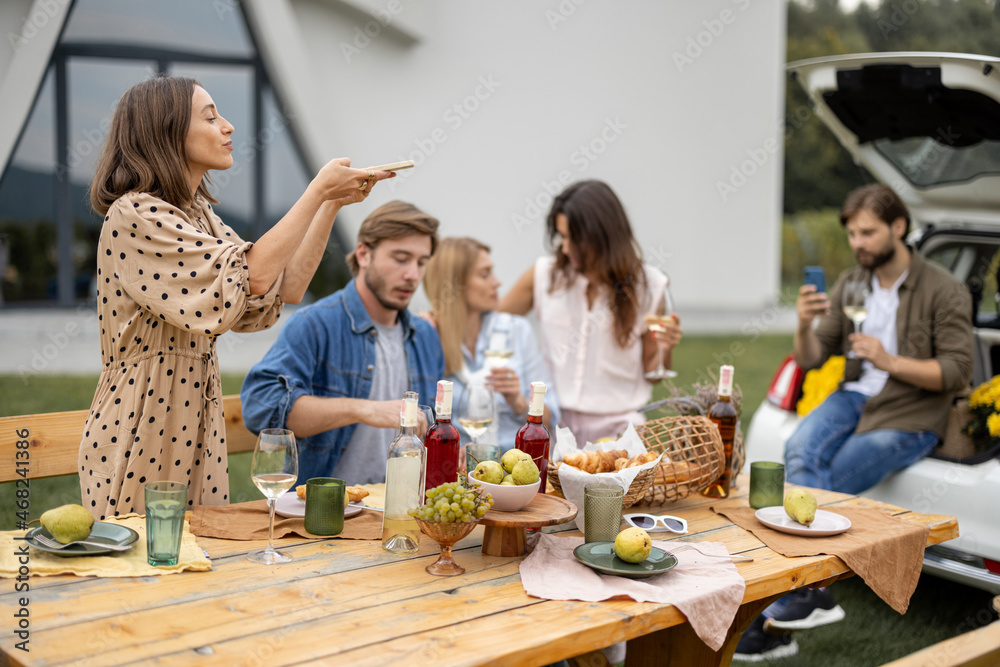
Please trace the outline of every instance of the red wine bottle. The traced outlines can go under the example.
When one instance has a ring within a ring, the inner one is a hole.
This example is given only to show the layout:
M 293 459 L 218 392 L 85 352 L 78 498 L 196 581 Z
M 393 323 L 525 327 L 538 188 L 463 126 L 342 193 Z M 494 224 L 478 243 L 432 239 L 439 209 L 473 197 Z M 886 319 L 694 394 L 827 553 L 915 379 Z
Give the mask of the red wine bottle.
M 453 386 L 452 382 L 442 380 L 437 383 L 435 407 L 435 422 L 426 433 L 424 440 L 427 456 L 425 489 L 431 489 L 445 483 L 457 481 L 460 440 L 459 432 L 451 422 Z
M 734 367 L 729 365 L 723 365 L 720 369 L 720 377 L 718 391 L 718 399 L 709 409 L 707 417 L 717 426 L 720 433 L 724 448 L 725 461 L 723 471 L 719 478 L 711 483 L 702 493 L 706 496 L 718 498 L 723 498 L 729 495 L 733 478 L 737 471 L 732 471 L 734 441 L 739 414 L 731 401 Z
M 550 436 L 548 431 L 541 421 L 544 410 L 544 398 L 547 386 L 542 382 L 532 382 L 529 402 L 527 422 L 519 428 L 515 438 L 515 448 L 529 454 L 539 468 L 540 478 L 539 493 L 545 493 L 546 486 Z

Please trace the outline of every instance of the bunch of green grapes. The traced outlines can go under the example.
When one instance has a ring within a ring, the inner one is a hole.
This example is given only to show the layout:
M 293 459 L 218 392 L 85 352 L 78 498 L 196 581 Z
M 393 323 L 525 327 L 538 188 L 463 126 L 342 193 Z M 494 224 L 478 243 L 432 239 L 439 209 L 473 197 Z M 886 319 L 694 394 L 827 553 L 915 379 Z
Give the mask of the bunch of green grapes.
M 481 494 L 477 489 L 470 489 L 461 482 L 457 481 L 440 485 L 431 489 L 426 492 L 427 502 L 419 508 L 408 511 L 410 515 L 426 521 L 441 522 L 469 522 L 478 520 L 495 504 L 490 493 Z

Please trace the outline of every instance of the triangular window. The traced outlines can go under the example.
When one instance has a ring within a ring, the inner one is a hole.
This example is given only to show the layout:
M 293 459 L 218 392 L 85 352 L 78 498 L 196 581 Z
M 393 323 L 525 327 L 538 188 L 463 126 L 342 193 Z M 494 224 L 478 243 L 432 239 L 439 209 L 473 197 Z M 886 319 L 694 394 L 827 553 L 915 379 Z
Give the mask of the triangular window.
M 290 124 L 269 81 L 238 0 L 129 0 L 75 0 L 15 149 L 0 180 L 0 293 L 4 305 L 42 304 L 72 306 L 93 299 L 97 241 L 102 220 L 91 211 L 87 193 L 117 99 L 130 85 L 156 74 L 192 76 L 205 85 L 225 117 L 236 126 L 233 168 L 211 173 L 220 216 L 248 241 L 256 239 L 282 216 L 307 187 L 311 175 Z M 335 256 L 316 278 L 326 288 L 343 275 L 343 259 Z

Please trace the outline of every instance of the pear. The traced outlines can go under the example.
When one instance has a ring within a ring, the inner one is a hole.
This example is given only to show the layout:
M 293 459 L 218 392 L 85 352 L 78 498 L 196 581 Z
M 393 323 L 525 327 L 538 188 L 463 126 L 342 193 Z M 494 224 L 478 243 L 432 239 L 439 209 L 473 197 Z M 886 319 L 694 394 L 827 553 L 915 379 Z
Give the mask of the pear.
M 90 535 L 94 519 L 90 512 L 80 505 L 76 504 L 67 504 L 44 512 L 40 518 L 40 523 L 59 543 L 66 544 L 78 540 L 84 539 Z
M 532 459 L 529 458 L 517 461 L 510 474 L 515 485 L 529 485 L 537 482 L 540 476 L 539 469 Z
M 617 536 L 613 544 L 613 551 L 618 558 L 630 563 L 640 563 L 649 557 L 652 547 L 652 542 L 648 532 L 635 526 L 621 531 Z
M 489 483 L 496 484 L 500 484 L 504 476 L 504 471 L 500 464 L 492 460 L 486 460 L 478 463 L 472 474 L 475 479 Z
M 501 459 L 501 465 L 506 473 L 512 473 L 514 467 L 519 460 L 531 459 L 531 456 L 526 452 L 516 449 L 511 449 L 504 453 Z
M 506 474 L 500 484 L 503 485 L 512 485 L 510 486 L 516 485 L 511 474 Z
M 817 501 L 814 495 L 807 490 L 799 488 L 791 491 L 785 496 L 784 503 L 784 508 L 788 516 L 797 522 L 808 527 L 814 520 L 817 508 Z

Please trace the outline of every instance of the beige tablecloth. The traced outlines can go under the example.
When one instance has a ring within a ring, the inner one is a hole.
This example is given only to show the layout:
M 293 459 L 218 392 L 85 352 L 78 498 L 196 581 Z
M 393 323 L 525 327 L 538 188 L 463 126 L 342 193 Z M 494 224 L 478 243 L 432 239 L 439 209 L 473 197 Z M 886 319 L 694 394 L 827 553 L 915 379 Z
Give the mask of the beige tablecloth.
M 549 534 L 541 534 L 532 552 L 519 566 L 522 584 L 528 595 L 546 599 L 596 601 L 625 597 L 642 602 L 670 603 L 683 613 L 699 637 L 714 651 L 721 648 L 744 597 L 745 581 L 729 558 L 707 556 L 682 543 L 654 541 L 653 545 L 675 555 L 679 561 L 675 567 L 662 574 L 643 579 L 632 579 L 598 573 L 576 559 L 572 551 L 583 542 L 583 537 L 559 537 Z M 697 547 L 708 554 L 728 555 L 725 545 L 713 542 L 700 542 Z
M 103 555 L 67 557 L 59 556 L 30 547 L 23 537 L 27 531 L 12 531 L 0 532 L 0 578 L 11 578 L 24 575 L 21 568 L 27 568 L 28 576 L 50 576 L 62 574 L 74 574 L 80 576 L 113 577 L 153 576 L 188 571 L 206 571 L 211 569 L 211 563 L 197 543 L 185 520 L 178 565 L 155 567 L 148 564 L 147 557 L 144 515 L 128 514 L 123 516 L 106 519 L 105 523 L 116 523 L 135 530 L 140 536 L 129 551 Z

